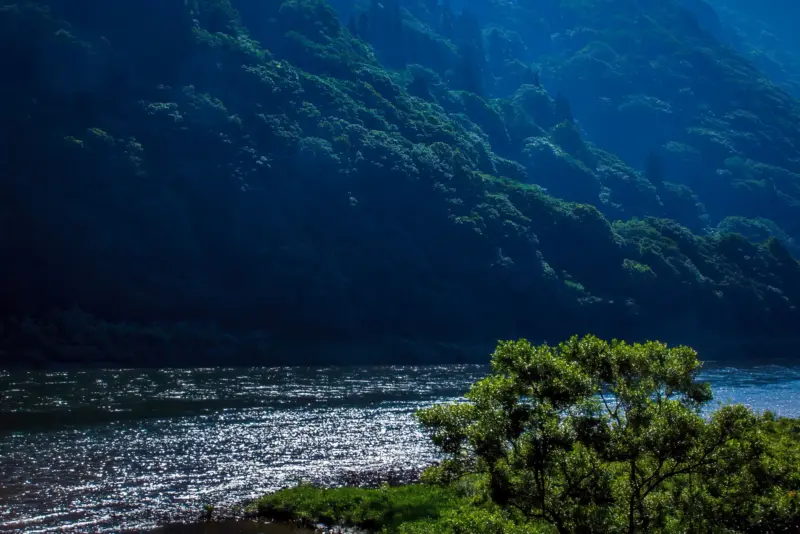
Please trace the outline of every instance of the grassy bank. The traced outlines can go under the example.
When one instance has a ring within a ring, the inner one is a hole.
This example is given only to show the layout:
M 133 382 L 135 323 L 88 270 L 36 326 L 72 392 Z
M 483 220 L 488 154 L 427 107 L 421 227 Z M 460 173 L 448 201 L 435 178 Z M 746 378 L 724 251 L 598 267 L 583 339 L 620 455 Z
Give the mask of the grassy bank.
M 349 487 L 326 489 L 303 485 L 264 496 L 251 506 L 251 511 L 260 517 L 312 526 L 319 524 L 357 528 L 370 532 L 408 534 L 470 534 L 551 532 L 543 525 L 524 524 L 516 521 L 512 514 L 501 509 L 484 498 L 479 480 L 474 478 L 445 486 L 418 483 L 395 487 L 384 486 L 376 489 Z

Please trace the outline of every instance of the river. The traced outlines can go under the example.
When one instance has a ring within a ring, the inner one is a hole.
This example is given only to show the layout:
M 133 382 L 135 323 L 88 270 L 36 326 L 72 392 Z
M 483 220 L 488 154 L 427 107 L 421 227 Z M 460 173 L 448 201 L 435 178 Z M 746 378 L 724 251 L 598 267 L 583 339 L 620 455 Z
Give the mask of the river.
M 484 375 L 487 369 L 480 366 L 430 366 L 418 367 L 195 369 L 0 372 L 0 532 L 116 532 L 151 528 L 159 524 L 196 519 L 205 503 L 225 509 L 264 493 L 302 481 L 338 485 L 356 473 L 397 473 L 398 478 L 433 461 L 436 455 L 416 427 L 411 414 L 420 407 L 458 398 L 470 383 Z M 746 403 L 758 411 L 768 409 L 785 416 L 800 416 L 800 366 L 766 365 L 746 368 L 710 366 L 703 377 L 712 383 L 717 401 Z

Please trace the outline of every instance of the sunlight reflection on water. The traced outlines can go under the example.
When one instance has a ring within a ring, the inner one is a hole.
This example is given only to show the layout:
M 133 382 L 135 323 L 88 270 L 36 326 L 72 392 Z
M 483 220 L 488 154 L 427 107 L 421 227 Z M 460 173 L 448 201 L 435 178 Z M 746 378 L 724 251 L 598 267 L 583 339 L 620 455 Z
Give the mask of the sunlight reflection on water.
M 0 446 L 0 531 L 50 532 L 60 529 L 91 532 L 146 528 L 169 521 L 195 519 L 206 502 L 225 507 L 302 480 L 335 485 L 355 471 L 402 472 L 422 467 L 435 459 L 434 452 L 421 435 L 410 415 L 420 407 L 458 398 L 469 384 L 487 372 L 480 366 L 434 366 L 336 369 L 199 369 L 16 373 L 0 372 L 2 399 Z M 714 385 L 717 400 L 747 403 L 757 410 L 771 409 L 781 415 L 800 414 L 800 369 L 776 366 L 745 369 L 714 367 L 704 374 Z

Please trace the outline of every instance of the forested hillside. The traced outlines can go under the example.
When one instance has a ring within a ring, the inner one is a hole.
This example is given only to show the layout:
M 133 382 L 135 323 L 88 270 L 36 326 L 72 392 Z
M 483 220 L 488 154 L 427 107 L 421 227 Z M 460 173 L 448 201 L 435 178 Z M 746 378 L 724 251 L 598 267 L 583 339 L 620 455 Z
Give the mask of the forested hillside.
M 636 339 L 646 336 L 694 344 L 708 357 L 778 355 L 797 348 L 800 294 L 800 265 L 795 258 L 800 227 L 800 102 L 705 28 L 697 13 L 681 2 L 658 0 L 473 0 L 466 5 L 428 0 L 376 1 L 270 0 L 53 0 L 0 3 L 1 71 L 2 159 L 0 163 L 0 307 L 0 360 L 8 363 L 109 362 L 128 364 L 458 361 L 480 357 L 499 338 L 561 339 L 577 332 Z
M 800 20 L 800 4 L 791 0 L 774 0 L 770 2 L 755 2 L 744 0 L 708 0 L 710 5 L 714 8 L 719 27 L 723 29 L 722 35 L 724 40 L 730 43 L 780 84 L 796 95 L 800 95 L 800 35 L 797 31 L 797 20 Z

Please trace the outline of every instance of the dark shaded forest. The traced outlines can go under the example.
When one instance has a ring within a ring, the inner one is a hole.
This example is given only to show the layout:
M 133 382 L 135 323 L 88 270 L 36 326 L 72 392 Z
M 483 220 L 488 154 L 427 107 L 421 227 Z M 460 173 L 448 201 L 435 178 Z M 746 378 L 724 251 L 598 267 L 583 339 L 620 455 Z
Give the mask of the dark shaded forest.
M 233 0 L 50 0 L 4 2 L 0 8 L 1 71 L 0 130 L 0 362 L 5 364 L 110 363 L 119 365 L 439 362 L 480 361 L 498 338 L 559 340 L 577 332 L 635 340 L 649 337 L 694 345 L 705 359 L 790 355 L 797 350 L 800 319 L 800 110 L 790 52 L 793 45 L 778 26 L 769 50 L 733 20 L 755 20 L 734 0 L 475 0 L 471 1 Z

